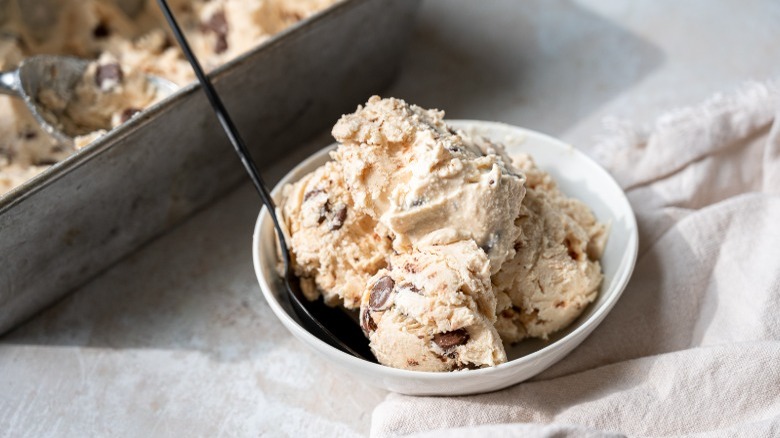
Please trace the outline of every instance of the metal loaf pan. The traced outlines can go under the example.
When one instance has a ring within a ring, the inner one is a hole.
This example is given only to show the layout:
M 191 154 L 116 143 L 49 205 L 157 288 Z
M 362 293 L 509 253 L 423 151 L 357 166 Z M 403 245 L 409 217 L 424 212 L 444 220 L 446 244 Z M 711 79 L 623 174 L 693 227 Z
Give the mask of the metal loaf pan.
M 0 334 L 80 285 L 150 239 L 160 235 L 243 180 L 244 174 L 202 93 L 193 83 L 0 199 Z M 257 48 L 216 70 L 211 76 L 261 168 L 333 124 L 337 118 L 388 85 L 394 76 L 409 36 L 419 0 L 346 0 L 280 33 Z

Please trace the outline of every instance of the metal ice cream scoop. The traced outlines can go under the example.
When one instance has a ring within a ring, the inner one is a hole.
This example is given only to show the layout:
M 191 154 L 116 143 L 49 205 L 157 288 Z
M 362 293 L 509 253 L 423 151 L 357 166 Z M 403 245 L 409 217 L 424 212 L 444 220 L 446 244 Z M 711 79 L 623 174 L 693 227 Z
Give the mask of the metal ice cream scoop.
M 42 89 L 52 90 L 62 101 L 71 101 L 74 89 L 83 76 L 90 61 L 78 58 L 62 56 L 39 55 L 25 59 L 16 70 L 0 72 L 0 93 L 19 97 L 23 99 L 32 114 L 43 130 L 60 142 L 68 144 L 73 142 L 73 138 L 46 119 L 43 114 L 53 114 L 39 101 L 38 96 Z M 156 89 L 166 95 L 176 90 L 176 85 L 165 79 L 153 76 L 148 76 L 149 80 Z

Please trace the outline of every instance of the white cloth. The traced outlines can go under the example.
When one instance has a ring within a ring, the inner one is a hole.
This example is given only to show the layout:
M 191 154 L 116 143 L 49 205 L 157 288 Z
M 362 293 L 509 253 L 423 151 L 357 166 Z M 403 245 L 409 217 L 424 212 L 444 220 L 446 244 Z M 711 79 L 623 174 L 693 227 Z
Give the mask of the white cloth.
M 750 84 L 730 96 L 717 96 L 696 108 L 681 110 L 665 115 L 645 134 L 622 124 L 601 145 L 602 161 L 625 189 L 636 213 L 640 231 L 639 257 L 634 275 L 617 305 L 591 336 L 570 355 L 532 380 L 495 393 L 463 397 L 412 397 L 392 394 L 374 410 L 371 436 L 381 437 L 421 433 L 416 436 L 489 436 L 493 438 L 513 436 L 601 436 L 610 432 L 635 436 L 780 436 L 780 118 L 780 86 L 771 84 Z

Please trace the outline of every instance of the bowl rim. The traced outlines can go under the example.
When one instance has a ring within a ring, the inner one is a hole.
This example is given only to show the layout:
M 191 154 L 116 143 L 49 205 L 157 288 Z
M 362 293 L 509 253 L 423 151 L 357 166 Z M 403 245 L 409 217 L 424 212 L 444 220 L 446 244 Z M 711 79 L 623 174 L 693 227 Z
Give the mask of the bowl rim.
M 547 143 L 551 143 L 569 150 L 580 159 L 585 160 L 611 184 L 617 188 L 620 195 L 618 199 L 610 200 L 610 203 L 624 204 L 629 232 L 627 245 L 609 289 L 600 293 L 614 292 L 609 294 L 604 303 L 569 333 L 535 351 L 496 366 L 467 371 L 469 376 L 490 375 L 534 361 L 554 351 L 562 348 L 580 336 L 586 337 L 599 325 L 621 297 L 630 279 L 635 267 L 638 253 L 638 232 L 635 214 L 625 193 L 611 174 L 583 152 L 555 137 L 525 128 L 500 122 L 464 119 L 446 119 L 445 121 L 458 129 L 491 128 L 508 129 L 522 135 L 526 138 L 533 137 Z M 281 305 L 271 291 L 272 287 L 262 271 L 262 263 L 260 235 L 266 221 L 270 221 L 266 206 L 261 208 L 254 229 L 252 243 L 253 264 L 262 293 L 273 312 L 288 329 L 307 340 L 309 347 L 320 350 L 324 348 L 349 365 L 363 368 L 393 378 L 403 378 L 433 381 L 444 381 L 460 379 L 465 374 L 461 371 L 447 372 L 436 372 L 399 369 L 360 359 L 333 347 L 318 338 L 302 327 Z M 284 185 L 293 181 L 294 177 L 300 178 L 301 169 L 308 167 L 336 148 L 337 143 L 332 143 L 306 158 L 285 174 L 273 188 L 272 196 L 275 200 Z M 626 251 L 629 257 L 626 265 Z

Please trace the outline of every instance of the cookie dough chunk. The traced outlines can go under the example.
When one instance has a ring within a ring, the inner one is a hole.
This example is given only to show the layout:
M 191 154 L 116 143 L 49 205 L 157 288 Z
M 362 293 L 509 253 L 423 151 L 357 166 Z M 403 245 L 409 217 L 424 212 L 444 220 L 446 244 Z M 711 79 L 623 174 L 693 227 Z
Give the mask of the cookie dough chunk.
M 485 152 L 463 132 L 458 132 L 445 125 L 443 112 L 424 109 L 395 98 L 384 99 L 374 96 L 354 113 L 341 117 L 331 132 L 341 144 L 334 156 L 343 166 L 345 177 L 358 209 L 364 211 L 391 230 L 395 236 L 394 249 L 399 252 L 407 252 L 416 247 L 451 243 L 462 240 L 473 240 L 487 253 L 493 273 L 497 272 L 503 262 L 514 255 L 513 245 L 521 233 L 515 223 L 525 191 L 523 174 L 498 154 Z
M 364 286 L 369 278 L 386 265 L 386 259 L 392 251 L 391 240 L 373 218 L 355 209 L 337 163 L 328 162 L 296 183 L 285 187 L 281 207 L 283 222 L 287 230 L 296 275 L 301 279 L 301 286 L 308 299 L 315 300 L 321 295 L 328 305 L 342 304 L 349 309 L 355 309 L 359 307 Z
M 522 230 L 522 234 L 515 244 L 516 253 L 493 278 L 498 303 L 498 320 L 495 325 L 505 342 L 513 343 L 529 337 L 546 339 L 549 335 L 568 326 L 579 316 L 587 305 L 596 299 L 603 276 L 598 260 L 603 250 L 606 238 L 606 226 L 597 222 L 590 210 L 580 201 L 566 197 L 557 187 L 550 175 L 539 169 L 528 155 L 521 155 L 515 158 L 515 164 L 523 170 L 527 177 L 527 192 L 516 223 Z
M 370 346 L 380 363 L 392 367 L 423 371 L 447 371 L 495 366 L 506 361 L 506 355 L 500 338 L 494 327 L 496 303 L 491 287 L 489 265 L 486 255 L 471 241 L 461 241 L 453 244 L 432 246 L 406 253 L 392 256 L 390 267 L 381 270 L 368 281 L 361 303 L 361 325 L 370 341 Z

